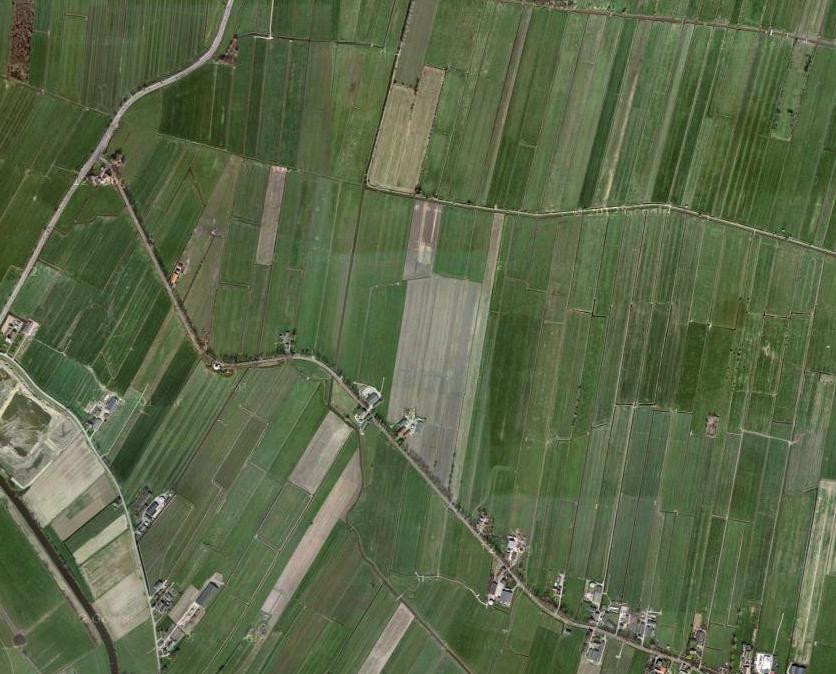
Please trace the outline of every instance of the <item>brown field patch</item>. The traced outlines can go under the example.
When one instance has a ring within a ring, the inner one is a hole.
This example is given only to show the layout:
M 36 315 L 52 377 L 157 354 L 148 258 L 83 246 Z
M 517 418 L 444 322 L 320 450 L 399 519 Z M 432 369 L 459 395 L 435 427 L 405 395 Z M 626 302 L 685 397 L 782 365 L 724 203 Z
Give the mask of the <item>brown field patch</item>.
M 80 568 L 83 575 L 95 597 L 99 597 L 103 595 L 111 588 L 135 570 L 135 558 L 133 554 L 134 537 L 132 531 L 125 531 L 108 544 L 90 557 Z
M 388 662 L 392 654 L 397 647 L 413 620 L 414 616 L 410 610 L 401 602 L 391 617 L 360 669 L 358 674 L 380 674 Z
M 350 427 L 330 410 L 321 423 L 295 467 L 289 479 L 290 482 L 312 494 L 316 492 L 322 482 L 340 450 L 351 433 Z
M 469 359 L 474 337 L 481 285 L 475 282 L 444 277 L 408 281 L 389 407 L 390 421 L 396 421 L 406 409 L 413 408 L 428 419 L 419 432 L 408 440 L 410 448 L 422 457 L 434 474 L 447 486 L 451 477 L 457 436 L 464 398 Z
M 10 37 L 10 45 L 9 58 L 7 70 L 9 77 L 23 81 L 28 81 L 31 56 L 31 42 L 35 13 L 34 0 L 14 0 L 14 11 Z
M 63 511 L 52 521 L 51 525 L 61 540 L 65 540 L 110 503 L 114 501 L 118 495 L 108 475 L 102 474 L 88 489 L 83 492 Z
M 69 446 L 65 448 L 35 480 L 24 496 L 25 501 L 40 522 L 45 525 L 51 521 L 104 474 L 104 469 L 94 452 L 87 444 L 85 437 L 79 432 Z
M 276 624 L 313 563 L 338 520 L 344 518 L 359 495 L 362 483 L 359 455 L 356 452 L 345 468 L 317 513 L 262 606 L 261 611 L 269 616 L 268 626 L 271 630 Z

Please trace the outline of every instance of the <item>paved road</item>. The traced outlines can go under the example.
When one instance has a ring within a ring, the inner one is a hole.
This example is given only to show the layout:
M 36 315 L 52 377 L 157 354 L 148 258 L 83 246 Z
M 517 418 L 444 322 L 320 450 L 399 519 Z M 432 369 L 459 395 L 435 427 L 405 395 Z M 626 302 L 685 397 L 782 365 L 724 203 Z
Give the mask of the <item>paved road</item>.
M 95 163 L 104 153 L 127 111 L 142 98 L 187 76 L 210 61 L 220 46 L 235 0 L 227 0 L 217 32 L 210 47 L 196 60 L 182 70 L 158 80 L 143 87 L 125 99 L 118 109 L 93 152 L 82 166 L 67 191 L 62 198 L 42 233 L 21 275 L 0 312 L 0 318 L 5 317 L 32 271 L 45 245 L 67 206 L 79 187 L 84 181 Z

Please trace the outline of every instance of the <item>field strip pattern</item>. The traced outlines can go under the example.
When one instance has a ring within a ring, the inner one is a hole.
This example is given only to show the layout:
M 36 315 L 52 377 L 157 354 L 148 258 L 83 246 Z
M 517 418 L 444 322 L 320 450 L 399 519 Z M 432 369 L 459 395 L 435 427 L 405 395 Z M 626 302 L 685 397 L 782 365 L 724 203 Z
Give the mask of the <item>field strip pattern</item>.
M 289 481 L 305 490 L 310 494 L 314 494 L 318 489 L 341 449 L 351 432 L 351 428 L 337 415 L 330 410 L 321 423 L 292 472 Z
M 379 674 L 384 668 L 414 619 L 414 614 L 401 602 L 387 623 L 366 659 L 359 670 L 359 674 Z
M 358 497 L 362 484 L 362 477 L 359 454 L 355 453 L 345 468 L 291 556 L 281 574 L 261 607 L 262 612 L 269 616 L 268 623 L 269 631 L 274 628 L 326 541 L 338 520 L 344 518 Z

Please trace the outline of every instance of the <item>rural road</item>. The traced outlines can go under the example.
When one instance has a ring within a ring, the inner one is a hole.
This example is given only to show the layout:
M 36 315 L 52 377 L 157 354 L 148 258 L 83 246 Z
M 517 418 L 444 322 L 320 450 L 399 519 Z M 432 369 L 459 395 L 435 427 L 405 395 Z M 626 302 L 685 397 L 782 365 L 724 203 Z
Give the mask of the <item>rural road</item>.
M 8 312 L 33 269 L 47 241 L 74 194 L 85 179 L 94 164 L 106 150 L 127 111 L 140 99 L 185 77 L 210 61 L 220 46 L 235 0 L 227 0 L 216 34 L 210 46 L 199 58 L 183 69 L 143 87 L 128 97 L 119 107 L 95 149 L 79 171 L 43 231 L 27 263 L 0 313 L 1 318 Z M 619 641 L 648 654 L 666 657 L 675 662 L 689 665 L 692 672 L 706 674 L 712 670 L 701 669 L 674 654 L 644 646 L 632 639 L 574 619 L 560 611 L 534 593 L 514 570 L 510 569 L 509 574 L 523 593 L 544 612 L 568 626 L 583 630 L 591 630 L 606 635 L 609 640 Z M 117 184 L 117 188 L 127 207 L 134 226 L 151 261 L 194 348 L 209 363 L 214 360 L 213 355 L 201 341 L 181 303 L 171 286 L 146 232 L 121 184 Z M 399 444 L 382 420 L 375 418 L 374 423 L 393 448 L 398 451 L 442 500 L 453 514 L 479 542 L 483 549 L 500 565 L 505 561 L 477 531 L 466 515 L 459 510 L 446 492 L 439 487 L 405 447 Z M 307 362 L 316 366 L 331 378 L 334 383 L 359 404 L 359 398 L 351 386 L 333 367 L 313 356 L 304 354 L 289 354 L 242 362 L 222 364 L 235 368 L 268 367 L 290 362 Z M 782 240 L 786 238 L 743 225 L 668 204 L 639 204 L 641 205 L 604 208 L 595 208 L 544 214 L 523 213 L 539 217 L 661 208 L 665 208 L 749 230 L 762 235 Z M 714 25 L 706 22 L 685 21 L 680 19 L 637 15 L 630 18 L 702 25 Z M 733 28 L 741 30 L 748 30 L 790 37 L 797 37 L 792 34 L 747 27 Z M 836 253 L 800 242 L 792 242 L 831 256 Z M 483 208 L 490 211 L 512 214 L 517 212 L 508 210 Z M 609 14 L 590 10 L 580 13 L 595 14 Z
M 132 222 L 155 269 L 157 276 L 165 289 L 180 320 L 196 352 L 200 354 L 207 366 L 218 361 L 222 366 L 230 368 L 265 368 L 293 362 L 303 362 L 315 365 L 360 406 L 361 402 L 357 393 L 335 368 L 311 354 L 286 354 L 245 361 L 225 362 L 216 358 L 200 340 L 179 298 L 175 293 L 148 237 L 122 185 L 117 182 L 116 187 L 124 202 Z M 607 635 L 608 639 L 619 641 L 645 653 L 667 657 L 673 661 L 691 666 L 694 673 L 707 674 L 710 670 L 697 668 L 694 664 L 669 653 L 648 647 L 626 637 L 574 619 L 562 612 L 535 594 L 513 569 L 509 569 L 509 574 L 526 595 L 542 610 L 565 625 L 584 630 L 590 630 Z M 453 514 L 479 542 L 483 549 L 499 564 L 505 564 L 504 560 L 488 542 L 478 533 L 468 517 L 457 508 L 449 495 L 441 489 L 407 449 L 397 442 L 389 427 L 377 417 L 373 417 L 374 424 L 394 449 L 398 451 L 442 500 Z
M 181 70 L 149 84 L 143 87 L 125 99 L 116 112 L 95 149 L 81 168 L 61 200 L 42 233 L 24 269 L 0 312 L 0 320 L 9 312 L 15 300 L 32 271 L 45 245 L 67 206 L 79 187 L 85 180 L 93 166 L 106 150 L 127 111 L 137 102 L 147 95 L 165 87 L 187 76 L 210 61 L 220 46 L 235 0 L 227 0 L 216 34 L 209 48 L 196 60 Z
M 42 390 L 16 361 L 4 354 L 0 354 L 0 360 L 14 370 L 16 376 L 26 384 L 24 385 L 45 402 L 59 410 L 79 429 L 86 442 L 87 448 L 98 460 L 109 477 L 119 497 L 124 515 L 129 523 L 131 521 L 125 496 L 109 465 L 94 446 L 89 436 L 79 420 L 65 405 Z M 66 579 L 69 573 L 41 530 L 39 525 L 24 503 L 14 494 L 10 494 L 4 482 L 0 479 L 0 487 L 9 497 L 29 526 L 31 532 L 39 541 L 44 542 L 47 553 L 56 561 L 62 576 Z M 95 627 L 102 637 L 106 645 L 113 646 L 106 625 L 91 606 L 71 574 L 69 584 L 85 611 L 92 616 Z M 144 583 L 148 584 L 138 547 L 135 542 L 131 549 L 138 568 L 143 575 Z M 112 658 L 109 647 L 108 652 L 112 672 L 118 674 L 119 670 L 114 668 L 115 658 L 115 650 Z M 150 602 L 150 597 L 146 597 L 148 604 L 149 618 L 156 629 L 153 612 Z M 158 672 L 161 670 L 159 654 L 155 651 Z

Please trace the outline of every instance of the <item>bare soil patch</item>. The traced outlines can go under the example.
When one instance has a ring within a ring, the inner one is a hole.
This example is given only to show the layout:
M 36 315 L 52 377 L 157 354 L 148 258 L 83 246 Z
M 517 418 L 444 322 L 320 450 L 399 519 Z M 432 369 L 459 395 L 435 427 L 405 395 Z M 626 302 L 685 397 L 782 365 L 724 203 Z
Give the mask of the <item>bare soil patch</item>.
M 28 82 L 31 57 L 31 41 L 33 29 L 35 8 L 33 0 L 14 0 L 14 8 L 13 21 L 10 36 L 10 51 L 7 71 L 10 78 Z

